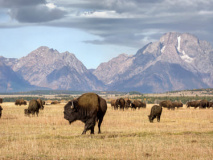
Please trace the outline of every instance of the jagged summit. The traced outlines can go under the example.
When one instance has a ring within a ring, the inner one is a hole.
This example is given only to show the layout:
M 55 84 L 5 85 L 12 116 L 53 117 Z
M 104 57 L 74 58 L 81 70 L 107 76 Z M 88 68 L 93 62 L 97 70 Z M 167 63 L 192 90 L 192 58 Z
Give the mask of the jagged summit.
M 56 50 L 46 47 L 42 46 L 28 54 L 26 57 L 22 57 L 17 63 L 13 65 L 13 70 L 18 73 L 22 75 L 24 79 L 30 82 L 30 84 L 35 85 L 41 87 L 45 87 L 55 89 L 62 89 L 69 90 L 67 89 L 82 90 L 96 90 L 96 88 L 100 88 L 100 83 L 95 76 L 90 73 L 82 63 L 76 58 L 74 54 L 68 52 L 60 53 Z M 98 84 L 97 86 L 95 85 L 96 81 Z
M 113 90 L 117 89 L 123 91 L 137 90 L 141 92 L 160 92 L 181 89 L 189 89 L 201 87 L 213 87 L 213 51 L 212 47 L 208 42 L 199 40 L 196 36 L 186 33 L 169 32 L 165 34 L 156 42 L 152 42 L 140 49 L 139 48 L 138 52 L 132 57 L 125 58 L 131 63 L 126 63 L 126 60 L 120 63 L 120 58 L 119 56 L 108 62 L 99 66 L 94 72 L 95 75 L 106 84 L 110 84 L 109 89 Z M 116 67 L 117 69 L 112 65 L 112 62 L 117 62 Z M 103 78 L 106 73 L 108 78 Z M 191 76 L 187 76 L 186 73 L 187 73 Z M 191 77 L 191 84 L 190 81 L 190 77 Z

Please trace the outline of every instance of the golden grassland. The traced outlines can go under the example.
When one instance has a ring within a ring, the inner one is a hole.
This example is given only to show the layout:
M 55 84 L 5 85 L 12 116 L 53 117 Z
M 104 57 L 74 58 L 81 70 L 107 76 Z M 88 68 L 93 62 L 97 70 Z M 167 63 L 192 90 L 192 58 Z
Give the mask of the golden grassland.
M 70 125 L 63 117 L 64 104 L 50 105 L 46 105 L 44 109 L 40 112 L 38 117 L 28 117 L 24 116 L 24 110 L 28 106 L 16 106 L 11 102 L 1 104 L 3 108 L 2 118 L 0 120 L 0 158 L 5 160 L 10 159 L 123 159 L 160 159 L 165 160 L 169 159 L 188 160 L 196 159 L 209 160 L 213 160 L 213 109 L 188 109 L 184 107 L 175 111 L 171 111 L 164 108 L 162 114 L 160 124 L 154 119 L 154 123 L 149 123 L 147 115 L 149 114 L 152 105 L 148 104 L 147 108 L 134 111 L 130 109 L 125 111 L 113 110 L 108 103 L 108 109 L 102 124 L 102 134 L 98 134 L 98 129 L 96 124 L 94 135 L 90 135 L 89 130 L 86 135 L 81 135 L 84 127 L 84 123 L 77 121 Z

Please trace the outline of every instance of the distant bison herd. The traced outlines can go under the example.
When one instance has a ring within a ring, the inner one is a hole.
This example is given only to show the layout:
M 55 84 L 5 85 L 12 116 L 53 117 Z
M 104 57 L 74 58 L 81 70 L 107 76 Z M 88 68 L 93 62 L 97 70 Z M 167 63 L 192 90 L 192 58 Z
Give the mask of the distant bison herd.
M 101 97 L 97 94 L 93 93 L 85 93 L 79 97 L 68 102 L 64 107 L 64 119 L 68 120 L 70 125 L 73 121 L 79 120 L 86 124 L 82 133 L 82 134 L 86 134 L 89 129 L 91 134 L 94 134 L 94 128 L 97 121 L 98 123 L 98 133 L 101 133 L 101 125 L 105 114 L 107 110 L 107 104 L 106 100 Z M 146 103 L 139 100 L 131 100 L 128 98 L 120 98 L 111 100 L 111 107 L 115 110 L 119 110 L 123 111 L 130 108 L 133 110 L 144 108 L 146 108 Z M 150 112 L 148 116 L 149 121 L 152 122 L 156 117 L 158 122 L 160 122 L 160 120 L 163 108 L 167 108 L 169 110 L 174 110 L 184 106 L 181 102 L 172 102 L 169 100 L 164 100 L 157 105 L 153 105 Z M 33 117 L 36 114 L 38 117 L 39 111 L 44 109 L 45 101 L 38 99 L 34 99 L 29 101 L 28 108 L 23 110 L 26 116 L 30 116 L 30 113 Z M 202 109 L 209 108 L 213 108 L 213 103 L 206 100 L 198 100 L 194 101 L 190 101 L 186 103 L 186 108 L 192 107 Z M 27 105 L 27 101 L 20 99 L 15 100 L 15 105 Z M 3 109 L 0 105 L 0 117 L 1 119 Z M 58 104 L 57 100 L 50 103 L 51 104 Z M 3 103 L 3 99 L 0 97 L 0 103 Z
M 115 110 L 120 109 L 122 110 L 130 108 L 134 109 L 138 108 L 138 109 L 142 108 L 146 108 L 146 103 L 142 102 L 138 100 L 134 100 L 133 103 L 130 99 L 126 98 L 119 98 L 115 100 L 111 100 L 111 106 L 114 107 Z

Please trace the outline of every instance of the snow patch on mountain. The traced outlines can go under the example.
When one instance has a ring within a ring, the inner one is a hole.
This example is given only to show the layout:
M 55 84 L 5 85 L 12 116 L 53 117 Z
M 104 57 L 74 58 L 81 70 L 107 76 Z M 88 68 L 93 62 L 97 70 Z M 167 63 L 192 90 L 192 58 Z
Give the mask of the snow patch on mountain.
M 167 46 L 163 46 L 162 50 L 161 48 L 161 53 L 163 53 L 166 47 Z
M 180 53 L 181 51 L 180 50 L 180 46 L 181 38 L 180 36 L 176 38 L 178 39 L 178 45 L 177 49 Z
M 188 63 L 191 63 L 194 59 L 188 56 L 185 52 L 186 51 L 181 52 L 184 54 L 181 56 L 180 55 L 181 59 L 182 59 Z

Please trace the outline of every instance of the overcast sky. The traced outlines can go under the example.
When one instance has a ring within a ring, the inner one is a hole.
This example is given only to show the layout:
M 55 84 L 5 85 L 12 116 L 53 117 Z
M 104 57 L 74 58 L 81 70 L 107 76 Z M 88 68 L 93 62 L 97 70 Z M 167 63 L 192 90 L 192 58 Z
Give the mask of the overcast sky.
M 41 46 L 46 46 L 57 50 L 61 52 L 67 51 L 74 54 L 88 69 L 97 67 L 101 62 L 105 62 L 122 53 L 131 55 L 148 43 L 156 41 L 165 33 L 173 31 L 183 33 L 187 32 L 193 34 L 202 40 L 206 40 L 213 44 L 213 0 L 0 0 L 0 55 L 9 58 L 21 58 Z

